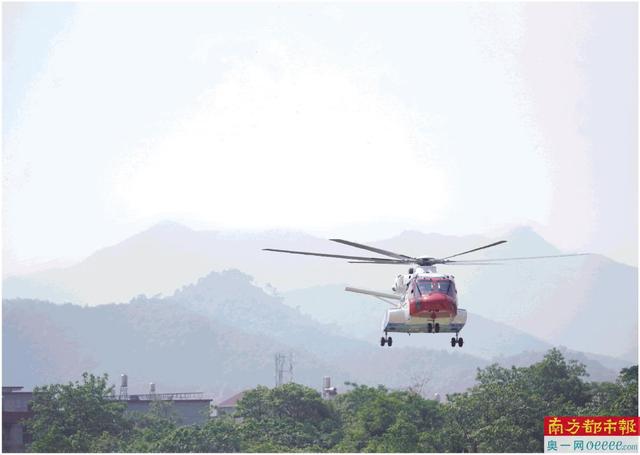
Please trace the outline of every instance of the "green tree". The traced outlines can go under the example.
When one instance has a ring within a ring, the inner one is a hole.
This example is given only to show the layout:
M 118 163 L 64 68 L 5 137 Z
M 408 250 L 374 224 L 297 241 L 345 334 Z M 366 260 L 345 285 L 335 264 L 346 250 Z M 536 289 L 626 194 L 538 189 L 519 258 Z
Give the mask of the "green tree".
M 182 453 L 189 452 L 193 453 L 202 452 L 211 453 L 222 452 L 227 453 L 240 451 L 240 440 L 236 425 L 232 419 L 226 418 L 214 419 L 201 426 L 189 426 L 177 427 L 165 434 L 154 446 L 154 452 L 161 452 Z
M 176 428 L 168 433 L 155 444 L 154 451 L 161 452 L 178 453 L 201 452 L 207 452 L 200 429 L 195 426 L 185 426 Z
M 399 452 L 410 453 L 417 452 L 419 439 L 419 430 L 415 422 L 407 411 L 401 410 L 396 417 L 392 425 L 389 426 L 376 444 L 367 447 L 373 451 L 380 452 Z
M 336 408 L 340 414 L 343 425 L 344 437 L 336 447 L 336 450 L 350 452 L 408 452 L 439 451 L 441 446 L 438 434 L 443 422 L 443 416 L 440 409 L 441 405 L 434 401 L 426 400 L 416 393 L 408 391 L 388 391 L 383 385 L 375 388 L 354 384 L 352 390 L 338 397 L 335 401 Z
M 634 366 L 622 369 L 616 382 L 620 387 L 620 394 L 613 404 L 612 414 L 626 416 L 638 416 L 638 365 L 634 365 Z
M 131 429 L 126 440 L 122 442 L 121 451 L 126 452 L 160 452 L 158 445 L 160 441 L 167 437 L 177 428 L 178 424 L 177 417 L 173 411 L 171 402 L 156 401 L 151 403 L 147 412 L 134 412 L 127 415 L 127 423 Z
M 87 452 L 118 449 L 119 443 L 126 435 L 127 429 L 124 404 L 110 399 L 114 388 L 107 385 L 108 376 L 95 376 L 84 372 L 81 382 L 77 381 L 66 384 L 57 384 L 34 388 L 32 406 L 34 417 L 26 422 L 26 429 L 33 439 L 28 448 L 30 452 Z
M 526 368 L 529 378 L 529 384 L 531 388 L 531 392 L 543 397 L 546 401 L 560 403 L 571 403 L 576 406 L 583 406 L 589 400 L 588 386 L 583 379 L 588 376 L 585 365 L 574 360 L 566 361 L 559 349 L 553 348 L 547 352 L 543 360 Z
M 201 427 L 201 431 L 207 452 L 222 452 L 227 453 L 240 451 L 240 446 L 241 442 L 238 427 L 233 418 L 217 418 L 209 421 Z
M 578 415 L 584 415 L 588 416 L 597 415 L 616 415 L 614 404 L 619 398 L 622 392 L 622 388 L 619 384 L 608 382 L 593 382 L 589 384 L 589 392 L 590 398 L 588 402 L 579 410 Z
M 573 361 L 566 361 L 560 351 L 552 349 L 545 356 L 543 360 L 528 367 L 516 368 L 503 368 L 496 364 L 480 370 L 477 375 L 478 384 L 464 393 L 450 396 L 446 409 L 447 417 L 442 439 L 448 451 L 497 452 L 541 452 L 543 448 L 543 418 L 547 415 L 575 415 L 589 400 L 589 386 L 582 378 L 586 375 L 585 366 Z
M 580 411 L 580 415 L 603 415 L 634 416 L 638 416 L 638 366 L 635 365 L 631 367 L 622 369 L 615 383 L 607 382 L 594 382 L 589 384 L 589 391 L 590 399 Z
M 242 451 L 257 452 L 269 451 L 273 452 L 290 451 L 324 451 L 333 446 L 339 438 L 340 425 L 336 414 L 328 403 L 322 399 L 317 391 L 301 385 L 290 383 L 271 389 L 260 386 L 246 393 L 238 403 L 236 414 L 241 420 L 239 427 Z

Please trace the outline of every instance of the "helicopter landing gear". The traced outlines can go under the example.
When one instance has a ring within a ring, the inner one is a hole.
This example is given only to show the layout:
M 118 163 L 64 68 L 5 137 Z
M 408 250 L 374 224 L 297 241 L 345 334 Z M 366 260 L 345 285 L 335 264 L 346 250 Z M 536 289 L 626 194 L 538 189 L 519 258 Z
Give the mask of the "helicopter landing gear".
M 462 347 L 464 343 L 463 339 L 462 337 L 458 337 L 456 333 L 456 337 L 452 337 L 451 340 L 451 346 L 455 348 L 456 344 L 460 347 Z
M 384 347 L 386 343 L 389 347 L 391 347 L 393 342 L 392 337 L 387 337 L 385 332 L 385 336 L 380 338 L 380 345 Z

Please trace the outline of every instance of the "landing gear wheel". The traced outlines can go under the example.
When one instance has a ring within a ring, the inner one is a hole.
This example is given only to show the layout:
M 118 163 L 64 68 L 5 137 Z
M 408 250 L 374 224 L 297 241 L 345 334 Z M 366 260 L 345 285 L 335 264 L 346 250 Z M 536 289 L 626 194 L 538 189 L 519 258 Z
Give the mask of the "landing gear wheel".
M 454 347 L 455 347 L 457 342 L 456 338 L 452 337 L 451 340 L 451 346 Z
M 438 333 L 440 332 L 440 327 L 439 323 L 435 323 L 435 332 Z
M 427 326 L 427 333 L 431 333 L 433 329 L 433 327 L 431 323 L 428 323 Z
M 464 342 L 463 343 L 463 339 L 461 336 L 458 340 L 458 346 L 461 347 L 462 347 Z
M 380 346 L 385 346 L 386 340 L 386 338 L 385 337 L 381 337 L 380 342 Z
M 390 348 L 392 345 L 392 337 L 388 337 L 387 339 L 387 343 Z

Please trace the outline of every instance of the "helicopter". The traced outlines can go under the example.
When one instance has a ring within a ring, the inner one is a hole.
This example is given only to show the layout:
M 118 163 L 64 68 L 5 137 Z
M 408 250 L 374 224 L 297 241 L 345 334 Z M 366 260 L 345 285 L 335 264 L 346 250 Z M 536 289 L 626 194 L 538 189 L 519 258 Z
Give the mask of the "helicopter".
M 386 312 L 382 324 L 384 335 L 380 339 L 380 346 L 392 346 L 394 340 L 388 333 L 456 333 L 450 340 L 451 347 L 463 347 L 464 339 L 458 335 L 467 322 L 467 310 L 458 307 L 457 290 L 454 275 L 438 273 L 436 265 L 498 265 L 503 261 L 538 259 L 588 255 L 590 253 L 581 253 L 541 256 L 513 257 L 509 258 L 466 260 L 451 259 L 470 253 L 504 244 L 506 240 L 497 241 L 480 247 L 439 258 L 424 256 L 413 257 L 342 239 L 328 239 L 335 242 L 376 253 L 387 257 L 366 257 L 266 248 L 262 251 L 345 259 L 350 263 L 364 264 L 411 265 L 407 274 L 397 274 L 391 293 L 370 290 L 351 287 L 346 287 L 345 291 L 373 296 L 390 305 Z

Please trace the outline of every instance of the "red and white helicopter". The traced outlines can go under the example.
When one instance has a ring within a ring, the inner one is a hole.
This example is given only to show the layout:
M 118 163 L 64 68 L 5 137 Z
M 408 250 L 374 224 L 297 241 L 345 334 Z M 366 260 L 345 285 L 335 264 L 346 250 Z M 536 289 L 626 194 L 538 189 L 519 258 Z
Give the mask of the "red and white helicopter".
M 393 293 L 389 293 L 346 287 L 346 291 L 370 295 L 380 299 L 391 305 L 383 319 L 382 330 L 385 335 L 380 340 L 381 346 L 392 346 L 393 340 L 387 333 L 391 332 L 408 333 L 456 333 L 450 340 L 452 347 L 463 347 L 464 339 L 458 335 L 467 322 L 467 311 L 458 307 L 457 291 L 453 275 L 437 273 L 436 265 L 495 265 L 503 261 L 551 258 L 586 255 L 590 253 L 581 253 L 546 256 L 537 256 L 471 260 L 453 260 L 452 258 L 506 243 L 506 239 L 466 251 L 441 258 L 423 256 L 413 257 L 341 239 L 329 239 L 335 242 L 366 250 L 386 256 L 387 258 L 354 256 L 265 248 L 264 251 L 347 259 L 350 263 L 371 264 L 408 264 L 418 266 L 409 268 L 408 274 L 398 275 L 392 288 Z

